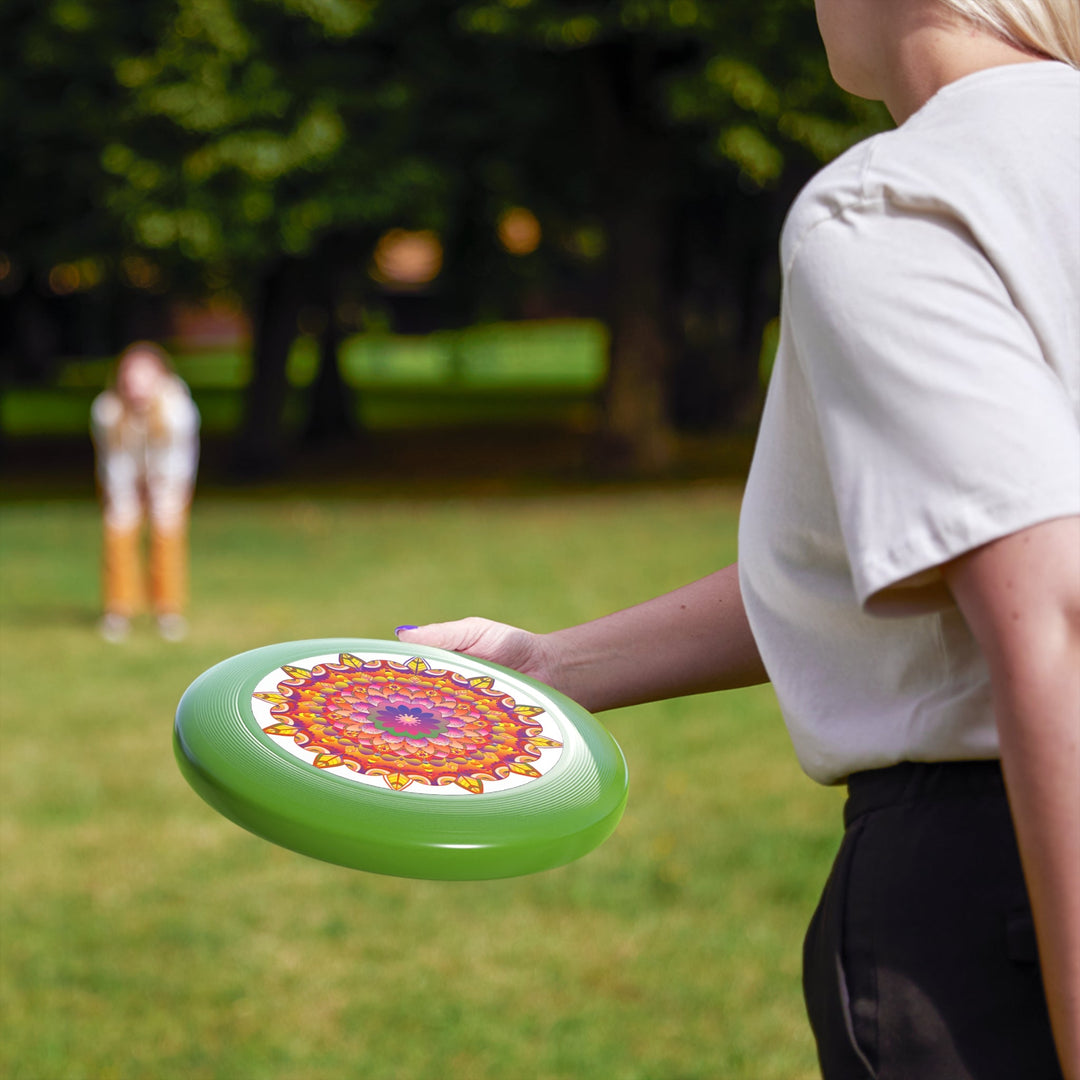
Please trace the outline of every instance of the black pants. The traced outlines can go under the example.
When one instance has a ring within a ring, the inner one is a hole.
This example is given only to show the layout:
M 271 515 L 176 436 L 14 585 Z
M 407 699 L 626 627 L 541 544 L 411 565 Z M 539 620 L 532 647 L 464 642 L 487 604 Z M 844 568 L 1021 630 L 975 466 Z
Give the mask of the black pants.
M 853 775 L 845 808 L 845 836 L 804 944 L 804 991 L 825 1080 L 1060 1080 L 1062 1074 L 1055 1054 L 1041 981 L 1032 919 L 1000 768 L 996 761 L 905 765 Z

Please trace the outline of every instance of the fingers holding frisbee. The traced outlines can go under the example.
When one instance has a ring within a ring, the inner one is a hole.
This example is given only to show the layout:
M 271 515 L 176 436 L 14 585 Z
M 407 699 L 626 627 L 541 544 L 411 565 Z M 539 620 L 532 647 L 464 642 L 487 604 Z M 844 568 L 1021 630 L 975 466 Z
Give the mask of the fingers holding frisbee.
M 465 654 L 499 664 L 520 673 L 547 683 L 550 669 L 549 659 L 543 646 L 541 636 L 511 625 L 474 616 L 452 621 L 428 624 L 424 626 L 405 625 L 397 628 L 395 632 L 399 640 L 425 647 L 432 647 Z
M 174 743 L 181 772 L 205 800 L 234 822 L 280 845 L 323 860 L 372 872 L 433 879 L 486 879 L 531 873 L 570 862 L 596 847 L 615 829 L 626 803 L 627 775 L 624 757 L 611 735 L 578 704 L 525 674 L 473 657 L 404 641 L 341 638 L 300 641 L 269 646 L 232 657 L 203 673 L 184 694 L 177 711 Z

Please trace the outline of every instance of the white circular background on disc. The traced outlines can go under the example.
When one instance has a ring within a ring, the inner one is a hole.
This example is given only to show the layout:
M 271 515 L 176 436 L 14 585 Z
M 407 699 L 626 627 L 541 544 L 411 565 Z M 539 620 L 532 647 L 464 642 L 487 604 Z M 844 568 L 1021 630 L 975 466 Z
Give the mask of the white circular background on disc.
M 254 717 L 266 738 L 309 766 L 368 786 L 432 796 L 474 796 L 517 788 L 543 777 L 559 759 L 566 739 L 557 719 L 527 685 L 512 681 L 464 655 L 449 668 L 398 653 L 366 652 L 362 655 L 332 653 L 300 659 L 267 673 L 256 686 L 251 703 Z

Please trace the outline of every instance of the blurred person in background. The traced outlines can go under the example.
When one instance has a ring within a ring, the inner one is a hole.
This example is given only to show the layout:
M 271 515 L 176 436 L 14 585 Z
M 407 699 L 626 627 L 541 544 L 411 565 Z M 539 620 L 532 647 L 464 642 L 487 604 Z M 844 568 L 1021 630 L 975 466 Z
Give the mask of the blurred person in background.
M 848 785 L 844 839 L 804 943 L 803 987 L 823 1074 L 833 1080 L 1080 1080 L 1080 70 L 1080 4 L 1075 0 L 816 0 L 818 21 L 835 81 L 856 95 L 885 102 L 899 127 L 861 143 L 822 170 L 798 197 L 782 230 L 781 339 L 741 513 L 738 563 L 674 592 L 580 626 L 541 635 L 478 618 L 398 630 L 401 640 L 466 652 L 534 675 L 595 711 L 667 697 L 772 681 L 803 770 L 820 783 Z
M 185 383 L 176 375 L 165 351 L 153 343 L 139 342 L 127 347 L 118 359 L 113 385 L 93 400 L 91 421 L 104 523 L 103 578 L 104 613 L 98 628 L 108 642 L 121 642 L 129 632 L 131 619 L 143 608 L 147 594 L 161 637 L 174 642 L 184 637 L 188 554 L 188 519 L 199 454 L 199 414 Z M 148 591 L 142 555 L 142 535 L 145 521 L 149 521 L 149 570 Z

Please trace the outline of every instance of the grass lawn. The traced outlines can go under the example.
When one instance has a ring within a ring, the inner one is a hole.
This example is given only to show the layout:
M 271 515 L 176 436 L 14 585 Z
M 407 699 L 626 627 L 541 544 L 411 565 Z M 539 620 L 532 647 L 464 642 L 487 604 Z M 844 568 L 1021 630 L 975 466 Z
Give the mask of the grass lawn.
M 394 625 L 478 613 L 543 629 L 601 614 L 709 571 L 734 557 L 737 491 L 712 485 L 677 491 L 440 500 L 203 497 L 194 513 L 192 634 L 186 643 L 166 646 L 141 625 L 125 646 L 108 646 L 96 637 L 98 521 L 91 502 L 23 502 L 2 507 L 2 875 L 1 1075 L 11 1080 L 421 1080 L 439 1076 L 465 1080 L 807 1080 L 817 1075 L 798 985 L 801 938 L 839 837 L 839 794 L 816 786 L 800 774 L 768 687 L 659 704 L 604 715 L 630 761 L 631 797 L 621 827 L 600 849 L 573 865 L 532 877 L 487 883 L 431 883 L 379 877 L 318 863 L 254 838 L 211 811 L 185 785 L 171 757 L 171 722 L 177 699 L 195 675 L 227 655 L 274 641 L 336 635 L 390 637 Z

